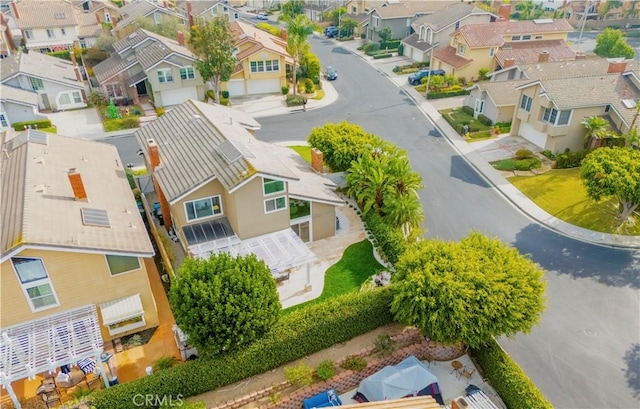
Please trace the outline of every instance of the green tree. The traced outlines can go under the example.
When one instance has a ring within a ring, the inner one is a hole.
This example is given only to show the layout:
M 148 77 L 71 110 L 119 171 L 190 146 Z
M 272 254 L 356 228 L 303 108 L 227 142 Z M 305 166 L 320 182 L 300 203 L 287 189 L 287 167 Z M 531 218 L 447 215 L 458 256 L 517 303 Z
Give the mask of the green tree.
M 596 37 L 596 45 L 594 52 L 597 56 L 612 58 L 623 57 L 627 59 L 633 59 L 635 54 L 634 48 L 630 46 L 623 37 L 620 30 L 610 28 L 606 28 L 603 32 Z
M 233 257 L 225 253 L 211 255 L 210 259 L 197 259 L 187 258 L 179 268 L 177 278 L 172 284 L 169 294 L 169 301 L 179 326 L 189 337 L 189 341 L 203 354 L 216 355 L 236 350 L 245 347 L 266 334 L 277 321 L 281 308 L 275 282 L 266 264 L 254 255 Z
M 292 72 L 293 74 L 293 91 L 295 96 L 297 90 L 297 67 L 301 56 L 309 50 L 308 36 L 313 33 L 313 25 L 304 14 L 299 14 L 287 20 L 287 50 L 293 60 Z
M 419 196 L 414 192 L 409 193 L 385 196 L 384 203 L 384 210 L 385 214 L 383 220 L 392 226 L 399 227 L 405 237 L 409 237 L 413 228 L 418 228 L 424 220 L 424 211 Z
M 340 23 L 341 17 L 347 14 L 347 9 L 344 7 L 339 7 L 335 9 L 331 11 L 330 10 L 329 16 L 330 14 L 330 19 L 336 26 Z
M 188 34 L 189 28 L 181 22 L 178 18 L 166 15 L 162 15 L 159 23 L 157 23 L 153 18 L 145 17 L 141 17 L 135 20 L 132 30 L 139 28 L 144 29 L 165 37 L 173 39 L 177 39 L 177 32 L 181 31 Z
M 422 84 L 428 84 L 429 90 L 436 90 L 436 91 L 445 86 L 445 80 L 444 76 L 438 75 L 431 75 L 422 78 L 421 81 Z
M 355 28 L 358 26 L 358 22 L 356 20 L 352 18 L 347 17 L 341 19 L 341 23 L 340 28 L 341 32 L 344 33 L 345 36 L 350 37 L 354 35 Z
M 396 264 L 396 273 L 394 277 L 394 297 L 391 308 L 397 321 L 420 328 L 423 333 L 438 342 L 453 343 L 460 341 L 471 347 L 481 346 L 494 337 L 503 335 L 512 336 L 519 332 L 529 332 L 538 321 L 545 307 L 543 272 L 536 264 L 496 239 L 489 238 L 476 231 L 457 243 L 434 240 L 421 240 L 407 250 Z
M 192 28 L 189 42 L 194 52 L 198 57 L 196 65 L 204 81 L 210 81 L 213 90 L 215 95 L 216 103 L 220 104 L 220 83 L 223 81 L 228 81 L 234 69 L 236 62 L 236 57 L 234 56 L 235 42 L 227 17 L 219 16 L 209 21 L 199 20 Z
M 304 14 L 304 0 L 290 0 L 282 5 L 281 12 L 279 19 L 281 21 L 288 21 L 294 19 L 298 15 Z
M 316 55 L 310 52 L 308 52 L 301 57 L 300 66 L 303 76 L 311 79 L 317 84 L 319 80 L 321 67 L 320 61 Z
M 380 41 L 378 42 L 382 43 L 386 42 L 392 39 L 393 34 L 392 29 L 388 26 L 384 26 L 379 32 L 378 30 L 378 34 Z
M 629 148 L 609 147 L 594 150 L 583 159 L 581 167 L 581 176 L 588 195 L 593 200 L 598 201 L 607 196 L 613 196 L 618 200 L 619 206 L 618 219 L 623 223 L 627 222 L 640 205 L 640 151 Z
M 584 119 L 581 123 L 587 130 L 585 137 L 587 149 L 592 149 L 598 146 L 599 142 L 610 136 L 609 125 L 608 121 L 602 117 L 597 116 L 593 116 Z

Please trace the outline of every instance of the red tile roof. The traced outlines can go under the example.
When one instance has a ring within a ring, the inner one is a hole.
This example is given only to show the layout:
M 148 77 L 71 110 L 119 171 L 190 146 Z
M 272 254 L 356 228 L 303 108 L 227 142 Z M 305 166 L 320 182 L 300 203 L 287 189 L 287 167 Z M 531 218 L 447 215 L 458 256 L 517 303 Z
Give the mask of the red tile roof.
M 541 20 L 511 21 L 499 21 L 491 23 L 481 24 L 469 24 L 462 27 L 455 33 L 461 33 L 469 47 L 478 47 L 499 46 L 503 44 L 505 35 L 519 35 L 549 33 L 562 32 L 569 32 L 573 31 L 572 26 L 564 19 L 553 20 L 549 19 Z
M 575 59 L 575 53 L 571 47 L 567 45 L 564 40 L 546 40 L 542 41 L 532 41 L 508 43 L 499 49 L 495 57 L 501 67 L 505 61 L 503 60 L 513 58 L 516 65 L 523 64 L 530 64 L 537 63 L 541 53 L 545 51 L 549 53 L 549 61 L 566 61 Z
M 456 54 L 456 50 L 453 46 L 448 46 L 442 48 L 434 53 L 434 57 L 451 66 L 457 69 L 469 64 L 474 60 L 472 59 L 467 59 Z

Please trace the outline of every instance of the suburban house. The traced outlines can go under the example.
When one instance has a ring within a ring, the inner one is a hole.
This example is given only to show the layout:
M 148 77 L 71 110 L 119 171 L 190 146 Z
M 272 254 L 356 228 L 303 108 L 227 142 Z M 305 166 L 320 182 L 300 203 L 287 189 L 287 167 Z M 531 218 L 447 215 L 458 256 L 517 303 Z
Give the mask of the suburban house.
M 99 23 L 111 24 L 113 27 L 120 15 L 120 8 L 115 5 L 114 3 L 108 0 L 73 0 L 74 5 L 82 10 L 83 13 L 90 15 Z
M 98 21 L 99 14 L 94 14 L 84 13 L 76 9 L 77 19 L 77 33 L 78 37 L 77 44 L 83 49 L 92 47 L 100 36 L 106 33 L 105 29 L 103 28 L 102 23 Z
M 495 20 L 496 16 L 482 9 L 476 7 L 472 4 L 462 3 L 456 3 L 439 10 L 433 14 L 423 16 L 415 20 L 410 26 L 414 32 L 402 40 L 403 48 L 403 55 L 417 62 L 429 61 L 433 51 L 439 47 L 444 47 L 449 45 L 451 35 L 454 31 L 467 24 L 475 24 L 488 23 Z
M 170 231 L 174 231 L 187 254 L 194 257 L 206 257 L 213 252 L 230 252 L 235 255 L 253 253 L 265 261 L 276 278 L 286 277 L 290 269 L 310 261 L 314 257 L 305 243 L 333 236 L 336 232 L 336 207 L 344 203 L 334 192 L 335 184 L 315 171 L 292 149 L 260 141 L 251 134 L 261 125 L 246 113 L 222 106 L 189 100 L 136 132 L 138 142 L 142 148 L 154 185 L 165 227 Z
M 12 87 L 0 83 L 0 133 L 9 129 L 13 123 L 31 121 L 46 118 L 38 113 L 38 94 L 35 92 Z
M 282 87 L 287 85 L 286 72 L 286 65 L 293 65 L 293 60 L 288 53 L 286 41 L 242 21 L 238 20 L 231 23 L 231 29 L 235 39 L 237 63 L 233 73 L 228 82 L 223 85 L 231 96 L 236 96 L 272 93 L 280 93 Z
M 14 43 L 19 44 L 22 40 L 27 49 L 42 52 L 60 51 L 70 49 L 74 46 L 79 46 L 81 36 L 78 31 L 79 19 L 83 14 L 81 10 L 73 6 L 70 1 L 64 0 L 38 1 L 24 1 L 12 2 L 6 16 L 19 29 L 13 39 Z M 98 35 L 82 39 L 91 42 L 86 46 L 90 46 L 100 34 L 96 28 L 101 28 L 94 16 L 91 22 L 94 27 L 92 33 L 98 33 Z M 82 23 L 85 28 L 89 24 L 85 18 Z
M 346 9 L 348 14 L 358 15 L 359 14 L 368 14 L 372 9 L 381 5 L 384 3 L 384 0 L 347 0 L 344 4 L 344 8 Z
M 9 28 L 4 18 L 4 15 L 0 13 L 0 59 L 4 59 L 13 53 L 16 48 L 14 43 L 13 43 Z
M 108 59 L 98 64 L 93 68 L 96 79 L 107 97 L 116 101 L 133 101 L 137 104 L 141 96 L 148 96 L 157 108 L 179 104 L 190 98 L 201 100 L 205 97 L 205 84 L 195 65 L 196 57 L 184 44 L 184 36 L 182 32 L 178 32 L 178 41 L 173 40 L 142 29 L 138 29 L 115 43 L 114 47 L 116 52 Z
M 366 40 L 377 42 L 381 39 L 378 34 L 381 29 L 386 27 L 390 27 L 392 31 L 392 39 L 402 39 L 410 35 L 412 31 L 411 24 L 417 19 L 422 16 L 432 14 L 446 6 L 458 2 L 450 1 L 422 1 L 400 0 L 389 0 L 373 7 L 369 13 L 369 20 L 366 27 Z
M 0 65 L 0 83 L 6 86 L 37 92 L 38 96 L 38 106 L 40 111 L 56 111 L 68 109 L 82 108 L 87 106 L 86 99 L 86 86 L 77 65 L 72 62 L 35 52 L 27 53 L 18 52 L 4 59 Z
M 117 38 L 121 39 L 139 28 L 136 24 L 140 19 L 148 19 L 156 24 L 172 20 L 176 21 L 179 24 L 187 24 L 186 16 L 176 10 L 169 8 L 170 3 L 167 1 L 158 2 L 147 0 L 138 0 L 129 2 L 118 10 L 120 15 L 119 20 L 113 20 L 113 27 L 112 32 Z
M 184 15 L 189 27 L 191 27 L 199 20 L 208 21 L 219 16 L 226 16 L 230 21 L 234 21 L 240 18 L 240 10 L 227 4 L 227 2 L 212 0 L 199 0 L 201 1 L 185 0 L 187 1 L 182 1 L 177 4 L 177 10 Z
M 513 65 L 538 62 L 542 53 L 547 61 L 562 61 L 575 59 L 575 53 L 566 42 L 567 34 L 574 30 L 566 20 L 539 19 L 541 20 L 511 21 L 499 21 L 483 24 L 471 24 L 462 26 L 451 35 L 449 45 L 441 48 L 433 53 L 433 68 L 443 70 L 458 77 L 469 79 L 477 78 L 480 69 L 486 69 L 490 72 Z
M 116 147 L 108 144 L 29 130 L 19 134 L 4 144 L 0 164 L 2 181 L 0 205 L 1 224 L 0 305 L 5 313 L 0 316 L 0 359 L 0 382 L 14 401 L 16 407 L 21 407 L 11 384 L 58 368 L 63 365 L 76 365 L 81 359 L 90 358 L 99 363 L 104 342 L 159 325 L 156 305 L 150 286 L 146 263 L 153 265 L 154 250 L 139 212 Z M 98 364 L 94 368 L 100 372 L 107 387 L 107 378 L 102 365 Z
M 304 13 L 309 20 L 313 22 L 323 22 L 323 14 L 332 10 L 335 8 L 340 6 L 339 2 L 327 0 L 308 0 L 304 2 Z

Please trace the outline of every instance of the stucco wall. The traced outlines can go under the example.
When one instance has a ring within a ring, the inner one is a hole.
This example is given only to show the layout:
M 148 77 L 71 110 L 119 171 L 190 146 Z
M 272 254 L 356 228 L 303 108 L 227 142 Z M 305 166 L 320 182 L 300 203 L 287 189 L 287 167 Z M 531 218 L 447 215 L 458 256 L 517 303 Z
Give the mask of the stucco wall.
M 313 239 L 314 241 L 333 236 L 335 233 L 336 222 L 335 205 L 313 202 L 312 205 L 312 221 Z

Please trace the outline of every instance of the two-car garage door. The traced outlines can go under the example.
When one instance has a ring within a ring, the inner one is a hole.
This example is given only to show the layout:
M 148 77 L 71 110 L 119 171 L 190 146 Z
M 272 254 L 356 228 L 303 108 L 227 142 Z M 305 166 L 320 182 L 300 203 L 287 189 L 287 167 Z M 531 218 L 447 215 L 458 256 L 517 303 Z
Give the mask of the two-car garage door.
M 230 80 L 227 84 L 227 88 L 231 96 L 237 96 L 252 95 L 274 93 L 281 93 L 280 81 L 277 77 L 272 79 L 260 79 L 246 80 L 246 85 L 247 89 L 245 95 L 245 80 Z
M 177 89 L 173 90 L 161 91 L 162 106 L 166 107 L 167 106 L 177 105 L 182 103 L 190 99 L 198 100 L 197 89 L 196 87 L 188 87 L 186 88 Z

